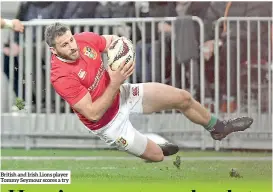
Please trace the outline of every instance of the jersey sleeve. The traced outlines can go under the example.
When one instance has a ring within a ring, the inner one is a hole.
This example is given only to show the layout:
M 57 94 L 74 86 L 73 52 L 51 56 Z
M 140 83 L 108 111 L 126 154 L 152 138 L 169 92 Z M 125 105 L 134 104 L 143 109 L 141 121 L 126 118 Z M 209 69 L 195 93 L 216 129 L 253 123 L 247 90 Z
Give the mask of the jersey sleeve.
M 102 36 L 92 32 L 83 32 L 84 35 L 88 41 L 92 43 L 97 47 L 98 47 L 100 52 L 103 52 L 105 50 L 106 46 L 106 39 Z
M 56 92 L 66 101 L 72 106 L 74 105 L 82 99 L 88 92 L 88 90 L 82 85 L 81 84 L 77 78 L 72 75 L 71 75 L 67 77 L 61 77 L 54 81 L 52 84 Z

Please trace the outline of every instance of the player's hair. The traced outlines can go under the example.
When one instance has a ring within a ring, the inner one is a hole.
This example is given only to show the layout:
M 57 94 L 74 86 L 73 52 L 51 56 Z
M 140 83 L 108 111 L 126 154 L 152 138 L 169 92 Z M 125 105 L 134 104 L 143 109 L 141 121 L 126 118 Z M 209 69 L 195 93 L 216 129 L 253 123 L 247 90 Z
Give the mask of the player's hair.
M 62 36 L 63 35 L 69 30 L 71 29 L 67 26 L 63 24 L 57 22 L 53 24 L 47 26 L 44 33 L 45 40 L 49 47 L 55 47 L 55 41 L 56 37 Z

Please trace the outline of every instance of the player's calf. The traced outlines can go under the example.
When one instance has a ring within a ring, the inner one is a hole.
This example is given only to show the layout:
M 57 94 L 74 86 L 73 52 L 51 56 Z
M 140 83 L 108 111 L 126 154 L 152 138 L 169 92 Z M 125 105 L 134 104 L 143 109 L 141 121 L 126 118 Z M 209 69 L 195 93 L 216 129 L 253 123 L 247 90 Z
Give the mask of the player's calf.
M 190 93 L 186 91 L 182 90 L 180 90 L 180 102 L 178 103 L 176 108 L 177 108 L 186 116 L 193 122 L 201 125 L 207 130 L 211 133 L 212 138 L 216 140 L 221 140 L 231 133 L 236 132 L 243 131 L 250 127 L 254 120 L 250 117 L 239 117 L 225 121 L 220 120 L 216 117 L 215 117 L 206 110 L 201 104 L 191 97 Z
M 143 159 L 147 160 L 148 161 L 156 162 L 160 162 L 164 160 L 164 155 L 162 150 L 159 145 L 158 145 L 149 139 L 148 139 L 146 148 L 144 152 L 140 157 Z
M 148 138 L 147 146 L 145 151 L 141 156 L 141 158 L 145 159 L 148 162 L 159 162 L 164 160 L 164 156 L 170 156 L 176 154 L 179 150 L 178 146 L 174 144 L 167 142 L 163 144 L 157 144 L 152 141 L 149 139 Z
M 119 149 L 124 150 L 133 155 L 137 157 L 139 157 L 148 161 L 157 162 L 163 161 L 164 159 L 164 155 L 162 149 L 154 142 L 138 131 L 134 128 L 133 128 L 131 124 L 128 120 L 127 122 L 126 131 L 122 131 L 123 134 L 118 136 L 118 138 L 123 138 L 121 142 L 120 139 L 118 139 L 115 143 L 116 145 Z M 111 132 L 114 134 L 117 132 Z

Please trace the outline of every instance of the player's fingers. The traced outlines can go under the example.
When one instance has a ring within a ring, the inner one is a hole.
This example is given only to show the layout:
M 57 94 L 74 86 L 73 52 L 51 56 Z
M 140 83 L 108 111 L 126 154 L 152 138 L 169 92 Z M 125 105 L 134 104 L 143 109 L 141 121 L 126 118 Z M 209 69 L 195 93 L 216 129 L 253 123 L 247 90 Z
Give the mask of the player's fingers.
M 135 62 L 133 61 L 131 61 L 129 67 L 128 66 L 128 71 L 130 71 L 134 69 L 135 67 Z
M 120 71 L 124 70 L 126 60 L 125 60 L 122 62 L 121 63 L 118 68 L 118 71 Z
M 132 62 L 128 62 L 130 63 L 125 64 L 122 70 L 123 75 L 124 74 L 127 73 L 127 72 L 130 68 L 132 64 Z
M 130 67 L 128 71 L 126 73 L 126 77 L 127 77 L 133 74 L 134 70 L 134 67 Z
M 126 71 L 130 70 L 132 68 L 133 64 L 133 62 L 131 60 L 130 62 L 126 64 Z
M 131 67 L 134 68 L 135 66 L 135 60 L 132 60 L 132 64 Z
M 129 71 L 127 75 L 126 73 L 126 78 L 130 77 L 134 72 L 134 69 L 130 71 Z

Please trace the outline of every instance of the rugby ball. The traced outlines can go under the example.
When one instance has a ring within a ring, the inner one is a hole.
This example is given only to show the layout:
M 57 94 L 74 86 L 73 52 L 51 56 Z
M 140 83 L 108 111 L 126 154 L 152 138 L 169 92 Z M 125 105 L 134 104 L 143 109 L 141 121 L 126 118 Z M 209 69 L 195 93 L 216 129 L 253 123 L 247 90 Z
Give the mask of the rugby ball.
M 134 63 L 135 59 L 135 52 L 133 44 L 130 40 L 125 37 L 120 37 L 118 38 L 110 44 L 110 45 L 107 52 L 108 64 L 112 70 L 117 70 L 121 63 L 125 61 L 125 64 L 127 64 L 131 62 L 132 60 Z

